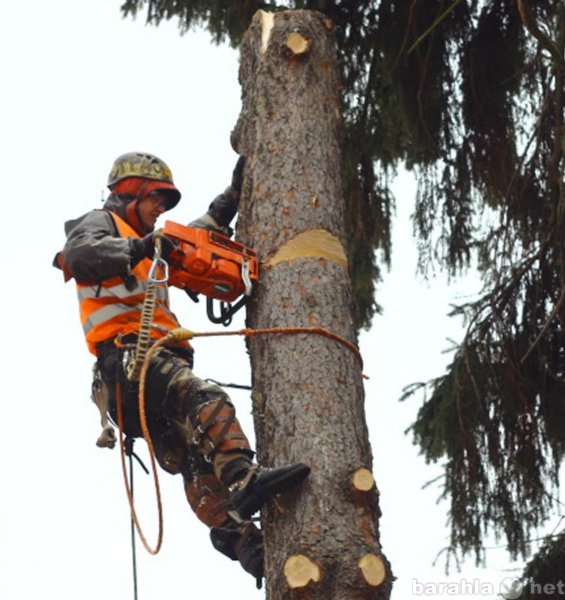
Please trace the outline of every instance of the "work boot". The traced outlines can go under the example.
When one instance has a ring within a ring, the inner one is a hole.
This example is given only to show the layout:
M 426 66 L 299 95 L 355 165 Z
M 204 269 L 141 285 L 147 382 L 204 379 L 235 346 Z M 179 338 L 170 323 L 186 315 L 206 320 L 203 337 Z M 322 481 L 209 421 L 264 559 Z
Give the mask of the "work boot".
M 296 463 L 284 467 L 259 470 L 251 469 L 243 479 L 232 486 L 232 499 L 234 507 L 239 516 L 244 520 L 250 519 L 265 503 L 279 493 L 287 491 L 305 479 L 310 474 L 310 467 L 302 463 Z
M 238 560 L 244 570 L 251 574 L 256 580 L 257 589 L 261 588 L 264 573 L 263 552 L 263 541 L 261 532 L 251 521 L 246 521 L 239 524 L 231 523 L 225 526 L 211 528 L 210 537 L 214 548 L 228 557 L 233 560 Z

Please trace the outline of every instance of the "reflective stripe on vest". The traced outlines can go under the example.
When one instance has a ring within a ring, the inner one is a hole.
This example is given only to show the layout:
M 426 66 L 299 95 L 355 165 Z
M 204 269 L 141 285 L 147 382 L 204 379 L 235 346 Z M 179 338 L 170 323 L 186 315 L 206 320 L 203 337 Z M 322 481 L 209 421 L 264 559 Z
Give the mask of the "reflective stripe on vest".
M 139 331 L 141 312 L 148 284 L 148 276 L 152 263 L 151 259 L 143 259 L 132 269 L 137 285 L 132 289 L 128 289 L 121 277 L 113 277 L 98 284 L 88 285 L 77 283 L 77 290 L 80 308 L 81 321 L 89 350 L 95 355 L 97 344 L 114 338 L 120 333 L 125 335 Z M 168 289 L 166 285 L 158 285 L 156 289 L 156 301 L 153 319 L 152 337 L 162 337 L 166 331 L 179 327 L 178 321 L 169 308 Z M 127 223 L 114 213 L 109 213 L 113 218 L 121 237 L 141 237 Z

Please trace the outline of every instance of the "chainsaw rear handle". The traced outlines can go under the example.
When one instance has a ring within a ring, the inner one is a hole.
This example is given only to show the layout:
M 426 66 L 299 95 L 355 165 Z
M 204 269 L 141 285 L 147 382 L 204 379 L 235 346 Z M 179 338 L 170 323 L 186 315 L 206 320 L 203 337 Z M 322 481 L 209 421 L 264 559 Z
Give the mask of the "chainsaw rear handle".
M 216 316 L 214 309 L 214 299 L 210 297 L 207 297 L 207 315 L 209 320 L 214 323 L 226 326 L 230 325 L 234 314 L 242 308 L 245 304 L 247 302 L 248 296 L 243 296 L 234 304 L 227 303 L 223 301 L 219 301 L 220 311 L 220 315 Z

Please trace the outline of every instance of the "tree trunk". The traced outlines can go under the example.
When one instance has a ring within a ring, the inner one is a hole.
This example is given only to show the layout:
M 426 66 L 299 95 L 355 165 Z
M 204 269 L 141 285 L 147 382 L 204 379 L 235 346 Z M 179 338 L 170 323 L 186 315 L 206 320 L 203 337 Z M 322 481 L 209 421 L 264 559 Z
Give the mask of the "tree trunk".
M 237 228 L 238 240 L 256 249 L 261 261 L 260 282 L 248 307 L 248 326 L 253 329 L 290 328 L 287 332 L 256 335 L 248 340 L 252 371 L 254 415 L 259 462 L 267 467 L 302 461 L 313 468 L 308 481 L 263 509 L 262 523 L 265 539 L 267 598 L 274 600 L 297 598 L 328 600 L 385 599 L 390 597 L 392 575 L 380 548 L 378 526 L 378 493 L 371 473 L 372 459 L 365 418 L 362 367 L 351 310 L 352 293 L 344 247 L 346 218 L 341 183 L 339 84 L 331 22 L 323 15 L 312 11 L 257 12 L 241 47 L 242 110 L 231 140 L 236 150 L 248 157 Z

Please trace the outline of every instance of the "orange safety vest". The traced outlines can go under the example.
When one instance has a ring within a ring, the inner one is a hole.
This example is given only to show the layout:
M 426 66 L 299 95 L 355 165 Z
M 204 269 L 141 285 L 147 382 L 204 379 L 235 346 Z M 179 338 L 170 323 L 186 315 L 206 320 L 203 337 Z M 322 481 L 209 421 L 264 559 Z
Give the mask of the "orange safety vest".
M 125 335 L 139 332 L 141 311 L 148 285 L 148 277 L 152 263 L 150 259 L 144 258 L 132 269 L 137 282 L 136 288 L 127 290 L 123 278 L 115 276 L 100 283 L 90 284 L 77 283 L 81 320 L 88 347 L 93 354 L 97 355 L 97 344 L 113 339 L 120 334 Z M 156 338 L 163 337 L 168 331 L 179 327 L 178 320 L 169 308 L 168 288 L 166 284 L 157 285 L 156 303 L 152 322 L 151 337 Z M 141 237 L 129 224 L 110 211 L 121 237 Z

